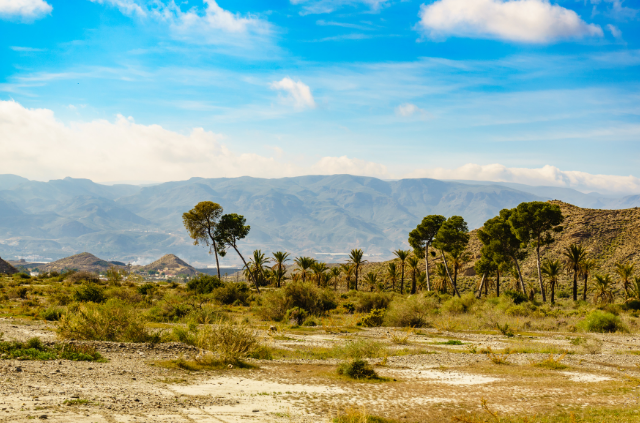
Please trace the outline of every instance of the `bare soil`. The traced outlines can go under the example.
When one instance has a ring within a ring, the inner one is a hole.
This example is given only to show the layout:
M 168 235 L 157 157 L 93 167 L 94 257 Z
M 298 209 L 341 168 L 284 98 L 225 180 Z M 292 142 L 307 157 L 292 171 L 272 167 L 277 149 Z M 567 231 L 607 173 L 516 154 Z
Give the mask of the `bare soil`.
M 502 415 L 524 414 L 537 415 L 589 408 L 639 409 L 640 361 L 640 337 L 633 335 L 581 335 L 597 348 L 575 345 L 576 334 L 536 333 L 510 338 L 492 334 L 439 332 L 433 329 L 411 333 L 407 345 L 392 345 L 389 340 L 390 329 L 368 329 L 353 333 L 329 333 L 320 327 L 307 331 L 289 331 L 272 336 L 262 330 L 263 339 L 274 348 L 295 349 L 305 346 L 328 347 L 363 338 L 384 342 L 391 350 L 418 349 L 424 353 L 369 359 L 378 373 L 388 379 L 383 382 L 359 382 L 336 375 L 337 359 L 250 360 L 256 369 L 230 369 L 193 372 L 159 366 L 160 362 L 199 354 L 195 348 L 178 343 L 150 345 L 101 342 L 90 342 L 109 362 L 35 361 L 0 360 L 0 422 L 20 422 L 39 419 L 55 422 L 326 422 L 334 412 L 350 407 L 366 409 L 368 413 L 408 422 L 446 422 L 457 416 L 480 411 L 483 398 L 491 409 Z M 47 342 L 56 341 L 53 324 L 1 318 L 0 328 L 5 340 L 24 340 L 36 336 Z M 549 357 L 548 353 L 512 353 L 498 356 L 505 359 L 506 364 L 495 364 L 490 355 L 479 352 L 489 348 L 493 351 L 556 348 L 569 350 L 568 355 L 552 354 L 565 368 L 555 369 L 535 366 Z M 460 340 L 464 345 L 442 345 L 446 340 Z

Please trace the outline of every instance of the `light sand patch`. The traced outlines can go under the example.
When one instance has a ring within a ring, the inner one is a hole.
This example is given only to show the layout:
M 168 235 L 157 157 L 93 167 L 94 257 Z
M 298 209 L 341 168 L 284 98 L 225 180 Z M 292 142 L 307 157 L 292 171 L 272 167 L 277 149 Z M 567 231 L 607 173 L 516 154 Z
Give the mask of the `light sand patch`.
M 562 372 L 562 374 L 568 376 L 571 381 L 578 382 L 598 382 L 603 381 L 612 380 L 612 378 L 605 376 L 590 374 L 586 373 L 572 372 Z
M 499 378 L 449 371 L 432 370 L 428 369 L 424 370 L 404 370 L 388 370 L 380 371 L 381 375 L 389 377 L 394 377 L 403 380 L 428 380 L 435 381 L 451 385 L 476 385 L 489 383 L 499 381 Z

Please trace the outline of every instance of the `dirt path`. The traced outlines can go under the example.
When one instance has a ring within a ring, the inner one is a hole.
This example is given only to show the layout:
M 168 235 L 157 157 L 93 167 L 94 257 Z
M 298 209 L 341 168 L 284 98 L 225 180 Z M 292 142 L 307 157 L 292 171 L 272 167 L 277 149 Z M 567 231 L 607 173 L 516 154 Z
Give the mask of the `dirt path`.
M 235 369 L 195 372 L 159 367 L 156 362 L 197 354 L 194 348 L 177 343 L 153 345 L 97 342 L 91 343 L 108 359 L 107 363 L 59 361 L 32 361 L 0 360 L 0 422 L 19 422 L 40 419 L 55 422 L 309 422 L 327 421 L 331 413 L 346 407 L 366 408 L 370 413 L 396 418 L 402 421 L 449 421 L 453 414 L 479 410 L 481 399 L 486 399 L 492 408 L 501 413 L 544 413 L 586 407 L 610 407 L 631 408 L 639 406 L 640 356 L 627 352 L 640 350 L 640 338 L 629 335 L 594 336 L 601 353 L 588 354 L 571 344 L 571 336 L 554 334 L 510 339 L 501 336 L 463 333 L 440 333 L 426 331 L 421 335 L 412 335 L 409 344 L 428 353 L 388 357 L 384 365 L 382 359 L 371 359 L 380 375 L 391 380 L 383 383 L 361 383 L 337 377 L 335 371 L 337 360 L 289 360 L 255 361 L 259 369 Z M 577 351 L 560 360 L 567 368 L 555 370 L 533 366 L 550 355 L 537 353 L 514 353 L 503 357 L 509 364 L 495 364 L 487 354 L 469 353 L 471 349 L 523 347 L 529 348 L 547 346 L 573 348 Z M 354 334 L 288 333 L 273 344 L 286 349 L 307 344 L 325 346 L 360 338 L 386 340 L 388 330 L 373 329 Z M 55 339 L 51 327 L 41 323 L 0 320 L 0 328 L 5 340 L 24 340 L 36 335 L 49 342 Z M 461 340 L 465 345 L 441 345 L 451 339 Z

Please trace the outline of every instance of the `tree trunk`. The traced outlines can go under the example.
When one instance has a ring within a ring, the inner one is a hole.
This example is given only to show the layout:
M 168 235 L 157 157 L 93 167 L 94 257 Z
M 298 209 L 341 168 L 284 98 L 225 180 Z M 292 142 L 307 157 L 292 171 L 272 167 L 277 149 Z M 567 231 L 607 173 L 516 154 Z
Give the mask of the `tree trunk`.
M 574 272 L 573 291 L 573 300 L 576 301 L 577 301 L 577 281 L 578 271 L 577 267 L 578 266 L 574 267 Z
M 358 271 L 359 265 L 356 264 L 355 269 L 355 289 L 357 292 L 358 288 Z
M 543 302 L 546 302 L 546 294 L 544 288 L 542 276 L 541 272 L 540 253 L 540 241 L 539 236 L 536 247 L 537 263 L 537 268 L 539 283 L 540 288 Z
M 499 297 L 500 295 L 500 272 L 498 269 L 496 272 L 496 296 Z
M 429 268 L 428 254 L 429 244 L 427 244 L 425 248 L 425 265 L 426 277 L 427 287 L 427 291 L 431 291 L 430 281 Z
M 403 294 L 404 292 L 404 273 L 405 275 L 404 268 L 404 261 L 402 261 L 401 264 L 401 277 L 400 290 L 400 294 Z
M 248 270 L 251 277 L 253 279 L 254 285 L 258 294 L 260 293 L 259 287 L 257 281 L 257 277 L 251 271 L 246 262 L 244 258 L 237 248 L 234 245 L 233 247 L 237 253 L 240 257 L 244 264 L 244 267 Z
M 556 282 L 553 280 L 551 280 L 550 283 L 550 300 L 552 305 L 555 304 L 555 286 Z
M 412 272 L 412 282 L 411 293 L 412 295 L 416 293 L 417 289 L 416 282 L 416 270 L 418 269 L 414 269 Z
M 587 290 L 588 278 L 588 274 L 585 270 L 584 279 L 584 284 L 583 297 L 583 301 L 586 301 L 587 299 Z
M 480 285 L 477 293 L 476 298 L 480 299 L 482 295 L 482 291 L 483 287 L 485 284 L 486 273 L 484 273 L 482 277 Z
M 514 257 L 514 260 L 519 279 L 521 291 L 526 296 L 527 294 L 525 285 L 523 280 L 522 275 L 518 261 Z
M 217 244 L 214 237 L 211 233 L 211 229 L 207 227 L 207 232 L 212 242 L 214 252 L 216 261 L 217 275 L 220 280 L 221 278 L 220 269 L 218 255 L 217 248 Z
M 451 277 L 444 252 L 445 251 L 441 250 L 441 253 L 445 267 L 446 272 L 450 282 L 453 288 L 454 292 L 454 294 L 460 297 L 460 295 L 454 282 L 452 278 Z

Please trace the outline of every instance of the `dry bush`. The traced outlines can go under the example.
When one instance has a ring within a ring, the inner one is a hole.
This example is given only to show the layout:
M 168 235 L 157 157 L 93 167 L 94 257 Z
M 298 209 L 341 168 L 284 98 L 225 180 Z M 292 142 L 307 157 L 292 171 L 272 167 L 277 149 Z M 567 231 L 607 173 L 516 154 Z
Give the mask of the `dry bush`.
M 400 298 L 393 301 L 385 317 L 385 325 L 393 327 L 403 327 L 422 328 L 431 326 L 429 319 L 430 314 L 437 310 L 438 304 L 437 299 L 432 297 L 412 296 L 406 299 Z
M 159 341 L 159 336 L 148 331 L 140 314 L 130 306 L 117 300 L 113 299 L 104 304 L 84 303 L 79 305 L 75 311 L 70 311 L 61 317 L 57 332 L 60 337 L 67 339 L 136 342 L 155 342 Z
M 75 272 L 66 277 L 66 281 L 67 281 L 73 284 L 79 284 L 83 282 L 93 283 L 98 284 L 102 283 L 98 275 L 92 272 L 84 271 L 78 271 L 80 272 Z
M 556 359 L 550 353 L 549 357 L 539 362 L 532 363 L 532 366 L 545 368 L 553 370 L 559 370 L 566 369 L 568 366 L 560 362 L 566 357 L 566 352 Z
M 259 347 L 259 342 L 255 332 L 245 324 L 233 324 L 232 322 L 219 320 L 216 324 L 205 326 L 197 333 L 196 346 L 214 354 L 212 357 L 210 354 L 205 353 L 201 355 L 201 360 L 220 360 L 227 363 L 234 363 L 239 362 L 248 356 Z

